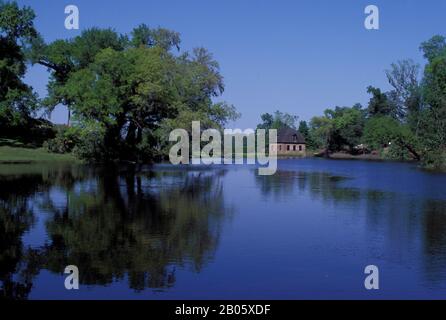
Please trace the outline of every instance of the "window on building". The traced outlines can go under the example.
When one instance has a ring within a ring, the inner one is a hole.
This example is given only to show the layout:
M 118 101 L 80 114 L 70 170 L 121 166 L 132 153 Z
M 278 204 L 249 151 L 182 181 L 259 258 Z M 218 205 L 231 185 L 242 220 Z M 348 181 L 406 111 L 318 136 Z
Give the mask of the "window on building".
M 296 146 L 294 144 L 293 149 L 293 151 L 296 151 Z
M 287 145 L 287 151 L 290 151 L 290 145 Z
M 301 145 L 299 147 L 299 151 L 302 151 L 303 149 Z

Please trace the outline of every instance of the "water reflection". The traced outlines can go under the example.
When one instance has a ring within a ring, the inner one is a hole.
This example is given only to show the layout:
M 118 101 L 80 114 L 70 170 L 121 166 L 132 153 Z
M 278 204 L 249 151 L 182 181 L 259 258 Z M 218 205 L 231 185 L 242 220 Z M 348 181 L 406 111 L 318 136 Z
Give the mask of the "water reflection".
M 170 293 L 187 273 L 196 275 L 188 284 L 201 283 L 201 290 L 215 290 L 198 276 L 213 264 L 215 277 L 222 277 L 235 292 L 261 279 L 273 292 L 276 286 L 292 291 L 299 285 L 300 292 L 314 292 L 321 275 L 318 270 L 320 265 L 349 274 L 371 261 L 377 261 L 396 279 L 403 273 L 404 279 L 394 280 L 396 284 L 407 283 L 411 290 L 430 288 L 446 293 L 446 199 L 426 197 L 426 189 L 411 194 L 392 187 L 393 175 L 380 175 L 380 167 L 372 167 L 373 173 L 384 187 L 370 187 L 366 181 L 331 170 L 306 169 L 279 170 L 275 176 L 258 176 L 256 170 L 235 168 L 220 169 L 159 166 L 152 168 L 97 168 L 84 166 L 0 165 L 0 296 L 9 299 L 27 299 L 35 288 L 38 277 L 45 271 L 63 278 L 62 272 L 67 265 L 79 266 L 81 285 L 101 287 L 117 283 L 123 284 L 134 293 L 149 289 Z M 423 179 L 423 186 L 430 186 L 429 181 L 423 173 L 410 173 L 410 190 L 417 190 L 417 179 Z M 230 267 L 225 260 L 236 264 L 236 270 L 250 269 L 253 274 L 233 280 Z M 298 267 L 309 281 L 299 281 L 294 272 Z M 347 289 L 356 288 L 356 281 L 349 283 L 341 282 Z M 220 244 L 225 233 L 230 234 L 226 244 Z M 224 259 L 218 260 L 217 248 L 224 253 Z M 234 219 L 234 228 L 225 228 Z M 254 241 L 264 236 L 264 243 Z M 239 202 L 232 203 L 235 193 Z M 239 245 L 241 252 L 233 254 Z M 327 166 L 337 162 L 324 162 Z
M 424 250 L 426 258 L 424 266 L 425 268 L 425 273 L 430 285 L 435 287 L 438 283 L 438 279 L 444 278 L 446 274 L 446 201 L 436 201 L 429 201 L 423 204 L 424 217 L 423 218 L 424 240 Z
M 173 286 L 176 280 L 175 273 L 176 266 L 188 266 L 197 272 L 211 259 L 217 246 L 223 218 L 231 215 L 232 209 L 224 203 L 221 181 L 225 171 L 151 171 L 139 173 L 132 170 L 121 172 L 111 169 L 68 168 L 60 167 L 45 171 L 41 174 L 3 175 L 0 179 L 0 224 L 1 236 L 0 277 L 2 297 L 26 298 L 32 286 L 32 279 L 39 269 L 46 269 L 60 274 L 67 265 L 74 264 L 80 268 L 80 283 L 90 285 L 104 285 L 127 278 L 131 289 L 138 290 L 149 288 L 163 288 Z M 47 213 L 46 230 L 49 240 L 38 249 L 24 248 L 21 240 L 24 233 L 32 227 L 34 214 L 38 211 Z
M 338 176 L 325 172 L 286 171 L 279 171 L 276 175 L 270 176 L 255 176 L 256 182 L 264 197 L 272 196 L 273 200 L 281 196 L 284 196 L 295 193 L 296 188 L 302 192 L 308 192 L 312 199 L 327 202 L 333 201 L 337 202 L 346 201 L 357 201 L 360 197 L 360 191 L 350 188 L 340 188 L 339 183 L 347 179 L 346 177 Z
M 38 192 L 45 192 L 50 188 L 51 184 L 48 180 L 44 179 L 43 175 L 33 174 L 29 172 L 22 173 L 13 170 L 1 176 L 0 183 L 0 278 L 1 286 L 0 297 L 4 298 L 25 299 L 28 295 L 32 288 L 32 278 L 38 271 L 34 264 L 30 262 L 33 252 L 23 247 L 22 238 L 25 232 L 29 231 L 35 220 L 32 207 L 28 200 Z
M 326 207 L 336 207 L 339 215 L 344 215 L 352 212 L 357 215 L 364 211 L 365 215 L 366 234 L 367 241 L 374 244 L 367 247 L 369 251 L 369 258 L 376 259 L 384 258 L 388 261 L 400 264 L 408 268 L 414 268 L 414 250 L 419 250 L 423 272 L 423 277 L 429 287 L 446 287 L 446 200 L 432 199 L 421 196 L 401 193 L 399 190 L 383 191 L 364 188 L 350 187 L 348 183 L 350 179 L 325 172 L 308 172 L 296 170 L 288 171 L 283 170 L 274 176 L 261 176 L 255 175 L 255 180 L 264 197 L 268 198 L 272 201 L 282 197 L 304 195 L 314 201 L 324 203 Z M 394 179 L 391 175 L 387 179 Z M 416 185 L 417 180 L 411 182 Z

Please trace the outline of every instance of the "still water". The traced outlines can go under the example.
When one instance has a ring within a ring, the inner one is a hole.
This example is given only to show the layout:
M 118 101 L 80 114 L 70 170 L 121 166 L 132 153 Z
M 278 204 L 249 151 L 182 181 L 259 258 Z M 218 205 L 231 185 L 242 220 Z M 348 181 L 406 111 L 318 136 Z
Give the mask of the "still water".
M 165 165 L 135 169 L 129 168 L 102 168 L 66 165 L 0 165 L 0 293 L 3 297 L 19 299 L 309 299 L 446 298 L 446 175 L 423 172 L 412 164 L 313 159 L 279 160 L 279 169 L 275 176 L 259 176 L 256 169 L 250 166 L 176 167 Z M 364 289 L 364 267 L 371 264 L 376 265 L 380 272 L 380 290 L 368 291 Z M 64 270 L 67 265 L 77 265 L 80 273 L 80 290 L 66 290 Z

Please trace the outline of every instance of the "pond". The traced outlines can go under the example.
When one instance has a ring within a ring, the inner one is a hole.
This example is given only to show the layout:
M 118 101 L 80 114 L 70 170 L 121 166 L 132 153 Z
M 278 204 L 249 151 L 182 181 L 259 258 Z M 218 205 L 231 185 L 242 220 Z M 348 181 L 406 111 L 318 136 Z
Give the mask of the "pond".
M 16 299 L 335 299 L 446 298 L 446 175 L 421 171 L 413 164 L 388 162 L 340 161 L 317 159 L 279 160 L 277 173 L 272 176 L 259 176 L 256 168 L 249 166 L 174 166 L 163 164 L 135 169 L 130 167 L 110 168 L 60 164 L 0 165 L 0 296 Z M 379 267 L 379 290 L 365 290 L 364 285 L 364 269 L 368 264 Z M 64 268 L 73 264 L 79 268 L 80 290 L 66 290 Z

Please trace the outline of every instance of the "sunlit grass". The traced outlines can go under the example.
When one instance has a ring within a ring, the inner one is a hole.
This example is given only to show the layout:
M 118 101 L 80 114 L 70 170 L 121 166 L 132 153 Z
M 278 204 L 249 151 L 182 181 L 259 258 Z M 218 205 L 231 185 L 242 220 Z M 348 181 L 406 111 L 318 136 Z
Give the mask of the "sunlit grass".
M 64 161 L 68 162 L 71 161 L 77 161 L 75 157 L 71 155 L 63 154 L 58 154 L 50 153 L 42 148 L 33 148 L 4 146 L 0 146 L 0 163 L 20 163 L 43 162 Z

